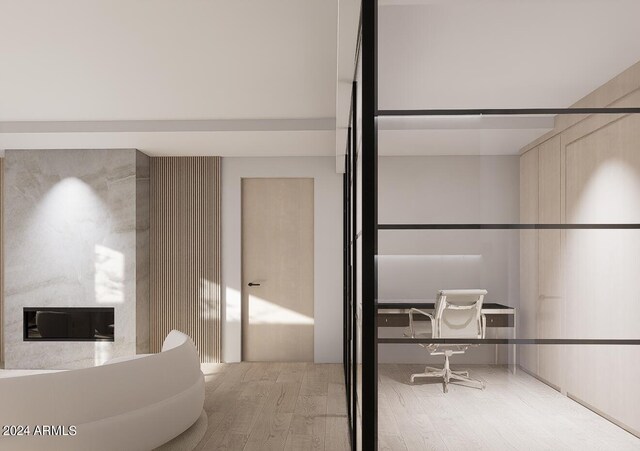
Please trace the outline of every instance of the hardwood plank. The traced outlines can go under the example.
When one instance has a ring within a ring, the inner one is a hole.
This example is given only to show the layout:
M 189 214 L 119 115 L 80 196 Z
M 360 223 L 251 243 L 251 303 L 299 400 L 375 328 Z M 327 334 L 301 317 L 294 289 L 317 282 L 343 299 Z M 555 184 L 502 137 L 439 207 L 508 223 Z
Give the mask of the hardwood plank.
M 521 370 L 515 376 L 504 366 L 468 365 L 470 372 L 487 383 L 487 389 L 481 390 L 450 384 L 449 393 L 443 394 L 441 384 L 425 384 L 409 384 L 403 374 L 410 374 L 416 370 L 415 365 L 380 365 L 379 418 L 380 449 L 403 449 L 396 437 L 401 437 L 407 449 L 460 450 L 517 450 L 521 449 L 596 450 L 610 449 L 623 450 L 640 449 L 640 439 L 630 434 Z M 414 401 L 410 401 L 406 388 L 413 388 Z M 422 414 L 417 411 L 416 402 L 422 408 Z
M 316 450 L 325 449 L 325 441 L 326 419 L 325 415 L 310 415 L 294 414 L 290 425 L 289 436 L 285 449 L 290 449 L 294 450 L 301 449 L 305 449 Z
M 225 425 L 225 421 L 230 415 L 229 413 L 219 412 L 214 412 L 209 414 L 208 415 L 208 426 L 207 430 L 204 435 L 200 441 L 196 446 L 193 451 L 199 451 L 203 450 L 215 432 L 226 426 Z
M 279 374 L 275 382 L 297 382 L 301 383 L 307 368 L 307 363 L 295 363 L 287 364 Z
M 259 381 L 264 377 L 268 367 L 271 363 L 259 362 L 253 362 L 247 364 L 249 367 L 242 381 L 245 382 Z
M 337 451 L 345 451 L 350 450 L 349 435 L 348 425 L 346 417 L 338 416 L 326 416 L 325 448 L 326 450 Z
M 293 382 L 276 382 L 273 386 L 265 405 L 265 412 L 293 413 L 298 400 L 298 396 L 300 389 L 300 384 Z
M 328 390 L 328 375 L 318 370 L 314 370 L 312 369 L 305 372 L 302 382 L 301 389 L 301 395 L 326 395 Z
M 321 442 L 317 437 L 308 436 L 304 435 L 295 435 L 289 434 L 285 447 L 285 451 L 309 451 L 324 450 L 324 438 Z
M 269 415 L 262 415 L 254 426 L 244 449 L 248 451 L 275 450 L 280 450 L 284 449 L 292 417 L 292 413 L 272 413 Z
M 345 388 L 344 384 L 336 383 L 330 382 L 332 383 L 328 383 L 327 410 L 327 414 L 332 415 L 347 415 L 346 398 Z
M 409 451 L 402 437 L 398 435 L 379 434 L 379 444 L 378 449 L 381 451 Z
M 341 377 L 341 365 L 320 365 L 301 363 L 247 363 L 207 367 L 205 382 L 205 409 L 209 417 L 209 427 L 195 450 L 244 449 L 335 450 L 349 449 L 349 440 L 344 387 Z M 330 430 L 327 429 L 327 420 L 330 420 Z
M 247 435 L 233 433 L 231 432 L 222 432 L 218 437 L 217 435 L 207 442 L 203 449 L 205 451 L 213 450 L 218 451 L 239 451 L 243 450 L 247 441 L 248 437 Z
M 445 444 L 439 432 L 432 422 L 428 414 L 414 414 L 398 425 L 399 434 L 403 437 L 405 444 L 409 450 L 418 449 L 427 449 L 431 450 L 440 449 L 447 449 Z
M 322 415 L 326 414 L 327 404 L 327 396 L 318 396 L 300 395 L 297 400 L 294 412 L 298 414 L 310 416 L 318 415 Z
M 344 375 L 343 368 L 341 364 L 324 364 L 321 366 L 326 366 L 328 375 L 328 382 L 331 383 L 339 384 L 344 386 Z

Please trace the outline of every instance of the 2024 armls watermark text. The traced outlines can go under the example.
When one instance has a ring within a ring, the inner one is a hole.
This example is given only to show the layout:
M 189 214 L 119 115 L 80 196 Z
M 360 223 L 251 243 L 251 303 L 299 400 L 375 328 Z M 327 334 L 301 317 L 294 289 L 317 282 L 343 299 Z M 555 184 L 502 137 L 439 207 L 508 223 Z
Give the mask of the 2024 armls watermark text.
M 67 436 L 71 437 L 77 435 L 77 427 L 74 425 L 67 426 L 61 425 L 2 425 L 2 436 Z

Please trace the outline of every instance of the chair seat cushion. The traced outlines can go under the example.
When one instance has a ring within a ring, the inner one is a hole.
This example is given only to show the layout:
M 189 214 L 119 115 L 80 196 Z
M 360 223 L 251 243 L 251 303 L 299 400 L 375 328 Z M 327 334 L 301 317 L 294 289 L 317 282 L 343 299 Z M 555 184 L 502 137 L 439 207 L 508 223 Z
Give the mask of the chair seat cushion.
M 432 333 L 431 322 L 427 321 L 416 323 L 414 321 L 414 330 L 416 338 L 432 338 Z M 404 329 L 404 336 L 408 337 L 412 336 L 410 327 L 408 327 Z M 425 324 L 419 324 L 423 322 Z

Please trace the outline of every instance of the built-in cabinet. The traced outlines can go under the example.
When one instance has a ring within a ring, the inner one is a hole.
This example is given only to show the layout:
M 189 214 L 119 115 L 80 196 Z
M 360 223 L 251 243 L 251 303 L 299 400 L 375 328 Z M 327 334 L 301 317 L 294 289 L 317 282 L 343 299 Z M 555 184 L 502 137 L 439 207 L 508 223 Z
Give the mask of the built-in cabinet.
M 567 302 L 565 320 L 566 333 L 568 338 L 638 338 L 640 334 L 640 229 L 565 230 Z M 620 117 L 592 117 L 561 135 L 566 165 L 566 223 L 587 224 L 640 224 L 640 118 L 637 114 Z M 640 346 L 571 346 L 566 349 L 566 393 L 602 413 L 640 435 L 640 384 Z M 640 97 L 636 95 L 634 102 L 639 103 Z
M 520 322 L 518 329 L 520 337 L 529 338 L 537 337 L 538 262 L 538 230 L 522 229 L 520 233 L 520 304 L 518 315 Z M 520 219 L 523 224 L 534 224 L 538 222 L 538 180 L 539 148 L 535 147 L 521 156 L 520 161 Z M 538 370 L 538 346 L 526 345 L 519 348 L 520 365 L 528 371 L 537 374 Z
M 520 337 L 554 339 L 561 338 L 563 320 L 562 231 L 558 229 L 525 229 L 520 232 L 521 312 Z M 520 162 L 521 224 L 560 224 L 562 220 L 562 208 L 561 157 L 560 134 L 523 154 Z M 526 345 L 521 351 L 521 366 L 561 391 L 562 371 L 562 350 L 560 346 L 546 346 Z
M 640 335 L 640 229 L 566 229 L 521 230 L 520 242 L 521 293 L 519 323 L 521 338 L 637 339 Z M 600 115 L 588 117 L 523 153 L 520 160 L 521 222 L 547 224 L 640 224 L 640 115 Z M 550 385 L 636 434 L 640 432 L 640 384 L 640 346 L 583 345 L 524 345 L 520 351 L 520 366 Z
M 563 284 L 562 275 L 562 231 L 558 229 L 539 229 L 538 234 L 538 292 L 537 313 L 537 337 L 544 339 L 556 339 L 562 337 Z M 539 146 L 538 179 L 538 210 L 539 224 L 558 224 L 562 223 L 561 212 L 561 196 L 562 198 L 560 136 L 556 136 Z M 562 368 L 561 346 L 539 346 L 538 353 L 538 375 L 549 383 L 557 388 L 561 387 L 562 377 L 561 366 Z

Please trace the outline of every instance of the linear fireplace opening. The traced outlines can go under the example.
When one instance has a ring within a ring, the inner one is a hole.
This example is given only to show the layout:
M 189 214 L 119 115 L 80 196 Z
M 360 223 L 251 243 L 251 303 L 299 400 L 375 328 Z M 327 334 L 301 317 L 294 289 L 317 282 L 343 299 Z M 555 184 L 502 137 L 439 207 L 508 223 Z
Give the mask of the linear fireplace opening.
M 55 307 L 24 307 L 23 312 L 23 341 L 114 341 L 114 307 L 98 307 L 94 308 L 84 307 L 71 308 Z

